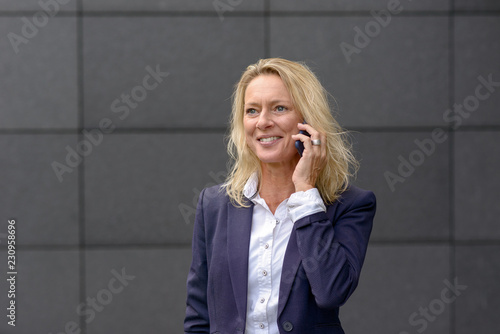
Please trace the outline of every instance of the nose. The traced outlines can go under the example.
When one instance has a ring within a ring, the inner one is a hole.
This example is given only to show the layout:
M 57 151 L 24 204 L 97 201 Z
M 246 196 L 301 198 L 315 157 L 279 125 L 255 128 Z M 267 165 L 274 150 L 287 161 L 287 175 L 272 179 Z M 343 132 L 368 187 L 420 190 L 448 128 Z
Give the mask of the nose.
M 256 124 L 256 127 L 261 130 L 265 130 L 265 129 L 273 127 L 274 123 L 272 117 L 272 115 L 266 110 L 264 110 L 260 113 L 258 121 Z

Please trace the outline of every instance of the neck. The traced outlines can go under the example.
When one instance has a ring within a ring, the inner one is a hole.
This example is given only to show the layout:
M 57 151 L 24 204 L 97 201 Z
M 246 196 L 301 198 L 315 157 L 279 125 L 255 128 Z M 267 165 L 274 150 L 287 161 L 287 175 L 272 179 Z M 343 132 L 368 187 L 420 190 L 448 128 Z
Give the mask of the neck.
M 290 197 L 295 191 L 295 186 L 291 179 L 294 172 L 297 161 L 291 161 L 287 163 L 273 164 L 262 164 L 262 176 L 260 181 L 259 194 L 266 202 L 273 214 L 281 202 Z

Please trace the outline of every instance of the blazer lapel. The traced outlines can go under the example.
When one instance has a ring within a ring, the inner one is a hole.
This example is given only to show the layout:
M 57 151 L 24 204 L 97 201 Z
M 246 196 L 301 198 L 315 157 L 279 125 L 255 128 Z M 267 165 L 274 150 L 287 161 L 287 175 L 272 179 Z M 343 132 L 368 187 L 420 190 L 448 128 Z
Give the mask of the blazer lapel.
M 290 237 L 285 254 L 282 268 L 282 272 L 280 284 L 279 298 L 278 309 L 278 317 L 280 316 L 289 297 L 292 287 L 292 285 L 295 280 L 298 268 L 301 262 L 301 257 L 298 249 L 296 237 L 296 232 L 294 228 L 291 233 Z
M 240 316 L 245 319 L 246 315 L 248 279 L 248 268 L 249 248 L 253 207 L 253 202 L 249 208 L 237 208 L 229 202 L 228 205 L 227 234 L 228 252 L 228 262 L 230 273 L 232 286 L 235 299 Z
M 294 228 L 291 233 L 285 254 L 282 270 L 282 274 L 280 283 L 280 287 L 278 309 L 278 317 L 281 315 L 291 292 L 294 281 L 307 278 L 298 277 L 296 280 L 297 271 L 301 263 L 301 256 L 298 249 L 296 234 L 296 229 Z M 334 221 L 333 217 L 334 213 L 333 206 L 329 205 L 327 208 L 327 215 L 330 221 Z

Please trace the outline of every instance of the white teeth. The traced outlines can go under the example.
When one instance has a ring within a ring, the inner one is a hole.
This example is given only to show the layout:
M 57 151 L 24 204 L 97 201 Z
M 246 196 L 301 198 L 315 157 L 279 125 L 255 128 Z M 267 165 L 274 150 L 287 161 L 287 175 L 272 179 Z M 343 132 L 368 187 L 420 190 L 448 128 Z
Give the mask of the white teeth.
M 276 137 L 272 137 L 264 138 L 259 139 L 259 141 L 264 142 L 271 142 L 271 141 L 279 139 L 281 137 L 274 136 Z

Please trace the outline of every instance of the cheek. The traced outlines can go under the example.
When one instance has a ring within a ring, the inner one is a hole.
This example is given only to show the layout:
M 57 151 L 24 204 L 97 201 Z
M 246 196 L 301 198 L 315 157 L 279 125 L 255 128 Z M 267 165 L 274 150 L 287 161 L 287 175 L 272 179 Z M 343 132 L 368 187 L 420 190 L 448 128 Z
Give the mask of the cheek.
M 297 123 L 300 123 L 300 121 L 295 119 L 291 120 L 286 124 L 286 132 L 291 135 L 292 134 L 298 134 L 299 132 L 299 130 L 297 126 Z
M 256 127 L 255 122 L 256 124 L 256 121 L 252 119 L 245 118 L 243 122 L 244 131 L 246 136 L 250 136 L 254 134 L 253 133 Z
M 244 133 L 246 141 L 247 146 L 249 146 L 251 147 L 253 143 L 252 139 L 253 137 L 254 126 L 249 121 L 245 121 L 244 124 Z
M 244 132 L 245 136 L 247 139 L 252 136 L 252 134 L 251 129 L 247 126 L 244 127 Z

